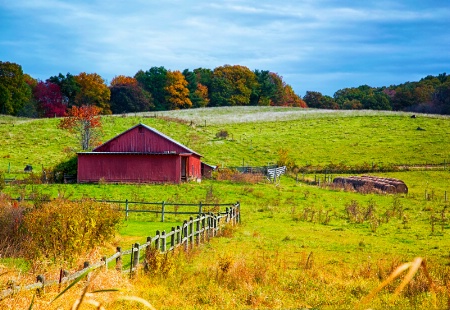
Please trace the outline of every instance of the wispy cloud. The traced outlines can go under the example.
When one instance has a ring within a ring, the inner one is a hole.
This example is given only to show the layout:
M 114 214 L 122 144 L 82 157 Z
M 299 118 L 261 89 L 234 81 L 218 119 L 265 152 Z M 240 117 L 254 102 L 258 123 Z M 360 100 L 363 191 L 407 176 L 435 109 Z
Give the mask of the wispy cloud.
M 16 0 L 12 1 L 0 0 L 0 26 L 4 29 L 0 34 L 0 59 L 17 62 L 23 66 L 25 72 L 42 79 L 60 73 L 98 72 L 107 80 L 118 74 L 134 75 L 140 69 L 146 70 L 153 66 L 162 66 L 174 70 L 202 67 L 212 68 L 226 64 L 241 64 L 253 69 L 265 69 L 279 73 L 302 96 L 306 90 L 316 90 L 331 94 L 339 88 L 363 84 L 386 85 L 410 80 L 414 77 L 449 71 L 450 55 L 444 51 L 450 50 L 450 40 L 446 33 L 450 26 L 450 3 L 435 0 L 425 1 L 366 1 L 362 2 L 317 0 L 275 2 L 266 0 L 186 1 L 177 0 L 159 1 L 147 1 L 141 0 L 114 2 L 104 0 L 80 1 L 45 0 L 37 1 Z

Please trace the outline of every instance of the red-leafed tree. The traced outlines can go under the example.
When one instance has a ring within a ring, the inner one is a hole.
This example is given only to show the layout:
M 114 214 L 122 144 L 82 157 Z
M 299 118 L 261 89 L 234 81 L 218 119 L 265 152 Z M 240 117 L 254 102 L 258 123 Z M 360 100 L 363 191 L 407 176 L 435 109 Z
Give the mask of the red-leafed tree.
M 45 117 L 60 117 L 65 115 L 67 107 L 67 105 L 64 101 L 59 85 L 48 81 L 44 82 L 43 81 L 39 81 L 33 90 L 33 95 L 38 105 L 39 110 L 41 115 Z
M 58 127 L 62 129 L 66 129 L 78 136 L 82 150 L 87 150 L 91 149 L 95 145 L 99 144 L 102 131 L 102 126 L 100 114 L 101 110 L 96 106 L 84 106 L 78 107 L 74 106 L 69 109 L 66 117 L 62 119 Z

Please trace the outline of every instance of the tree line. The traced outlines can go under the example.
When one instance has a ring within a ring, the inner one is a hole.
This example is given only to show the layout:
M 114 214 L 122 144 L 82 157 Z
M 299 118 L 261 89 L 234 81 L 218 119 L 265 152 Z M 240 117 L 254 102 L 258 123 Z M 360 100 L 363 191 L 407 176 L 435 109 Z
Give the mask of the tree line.
M 388 87 L 371 87 L 367 85 L 362 85 L 358 87 L 341 89 L 335 92 L 333 97 L 321 94 L 320 92 L 311 91 L 307 91 L 303 99 L 309 108 L 336 109 L 352 110 L 359 109 L 382 110 L 404 111 L 437 114 L 450 114 L 450 76 L 445 73 L 435 76 L 429 75 L 416 82 L 408 82 L 397 85 L 392 85 Z
M 339 89 L 332 97 L 314 91 L 307 91 L 303 98 L 295 94 L 292 87 L 284 82 L 282 76 L 267 70 L 251 70 L 245 66 L 235 65 L 224 65 L 213 69 L 199 68 L 192 70 L 172 71 L 162 67 L 152 67 L 146 71 L 140 70 L 132 77 L 121 75 L 114 77 L 108 85 L 102 77 L 96 73 L 64 74 L 60 73 L 45 80 L 38 80 L 23 72 L 19 64 L 0 61 L 0 114 L 30 117 L 57 117 L 66 115 L 67 111 L 73 107 L 94 106 L 98 108 L 101 114 L 116 114 L 206 107 L 255 105 L 270 106 L 308 107 L 326 109 L 363 109 L 409 111 L 446 114 L 450 114 L 450 77 L 444 73 L 437 76 L 428 76 L 417 82 L 408 82 L 403 84 L 375 88 L 365 85 L 354 88 Z
M 23 72 L 20 65 L 9 62 L 0 62 L 0 114 L 31 117 L 47 117 L 64 116 L 71 107 L 94 106 L 99 109 L 101 114 L 117 114 L 150 111 L 156 111 L 205 107 L 256 105 L 264 105 L 306 107 L 305 102 L 293 91 L 292 87 L 284 82 L 282 77 L 275 73 L 265 70 L 258 70 L 252 71 L 246 67 L 237 65 L 226 65 L 218 67 L 213 70 L 202 68 L 192 70 L 186 69 L 182 72 L 168 70 L 163 67 L 153 67 L 146 71 L 140 70 L 132 77 L 121 75 L 114 77 L 108 86 L 102 77 L 95 73 L 87 73 L 83 72 L 77 75 L 59 73 L 57 76 L 52 76 L 44 81 L 35 79 Z

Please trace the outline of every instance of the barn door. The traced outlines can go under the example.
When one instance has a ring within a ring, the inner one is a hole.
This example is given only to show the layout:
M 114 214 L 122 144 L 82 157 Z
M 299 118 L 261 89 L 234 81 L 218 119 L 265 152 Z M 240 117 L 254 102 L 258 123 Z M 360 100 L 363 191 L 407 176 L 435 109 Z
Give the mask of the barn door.
M 188 168 L 187 161 L 187 157 L 181 157 L 181 179 L 182 181 L 186 181 L 187 179 L 187 166 Z

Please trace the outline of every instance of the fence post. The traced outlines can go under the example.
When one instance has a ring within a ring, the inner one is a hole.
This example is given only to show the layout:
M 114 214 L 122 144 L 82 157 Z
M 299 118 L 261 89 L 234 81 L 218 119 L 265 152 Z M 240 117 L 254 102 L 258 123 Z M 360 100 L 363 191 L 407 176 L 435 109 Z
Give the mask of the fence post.
M 240 223 L 241 221 L 241 216 L 240 207 L 240 203 L 238 200 L 236 204 L 237 206 L 237 214 L 238 212 L 237 217 L 237 223 Z
M 191 248 L 193 247 L 194 237 L 194 232 L 193 221 L 193 217 L 191 216 L 189 220 L 189 240 L 190 238 L 189 242 L 191 246 Z
M 231 222 L 233 226 L 237 223 L 235 221 L 236 219 L 236 210 L 234 206 L 233 205 L 230 209 Z
M 183 239 L 185 239 L 184 242 L 185 243 L 184 250 L 187 251 L 188 251 L 188 245 L 189 241 L 188 234 L 188 224 L 186 220 L 185 220 L 183 224 Z
M 131 279 L 133 270 L 134 256 L 134 243 L 131 247 L 130 262 L 130 270 L 129 275 L 130 273 L 130 277 Z
M 160 250 L 160 243 L 161 235 L 159 230 L 156 231 L 155 246 L 155 250 L 156 248 L 159 252 Z
M 175 231 L 176 233 L 175 227 L 172 227 L 171 230 L 171 238 L 170 245 L 169 249 L 174 249 L 175 247 Z
M 182 236 L 181 227 L 178 225 L 177 224 L 176 231 L 176 235 L 177 235 L 176 239 L 176 243 L 178 246 L 181 242 L 181 234 Z
M 212 218 L 213 216 L 211 212 L 209 212 L 208 215 L 208 240 L 210 240 L 213 235 L 212 228 Z
M 121 254 L 116 258 L 116 270 L 121 270 L 122 266 L 122 260 L 121 247 L 117 247 L 116 249 L 116 253 L 117 252 Z
M 36 282 L 42 283 L 42 287 L 37 289 L 36 292 L 38 296 L 43 296 L 41 295 L 45 293 L 45 276 L 43 275 L 38 275 L 36 279 L 38 281 Z
M 166 233 L 164 229 L 161 234 L 162 241 L 162 245 L 161 249 L 162 253 L 165 253 L 166 251 Z
M 206 222 L 206 215 L 204 214 L 202 214 L 202 223 L 201 227 L 202 231 L 202 236 L 203 242 L 206 242 L 206 236 L 205 238 L 206 228 L 205 226 Z
M 198 246 L 200 243 L 200 223 L 201 219 L 199 214 L 197 217 L 196 228 L 196 242 Z
M 128 213 L 129 209 L 128 200 L 127 198 L 125 202 L 126 206 L 125 205 L 126 209 L 126 220 L 128 220 Z
M 225 221 L 227 223 L 230 221 L 231 217 L 231 213 L 229 208 L 227 206 L 225 212 L 226 212 L 226 216 Z
M 200 216 L 202 213 L 202 202 L 199 202 L 199 211 L 198 212 Z
M 90 264 L 89 261 L 85 261 L 83 265 L 83 269 L 89 268 Z M 86 277 L 86 281 L 87 283 L 90 279 L 90 272 L 89 272 Z
M 135 253 L 133 257 L 134 261 L 133 262 L 133 266 L 134 266 L 136 271 L 139 264 L 140 252 L 140 244 L 135 242 L 133 252 Z
M 164 202 L 163 200 L 162 205 L 161 212 L 162 210 L 161 218 L 161 222 L 164 222 L 165 212 L 165 200 Z

